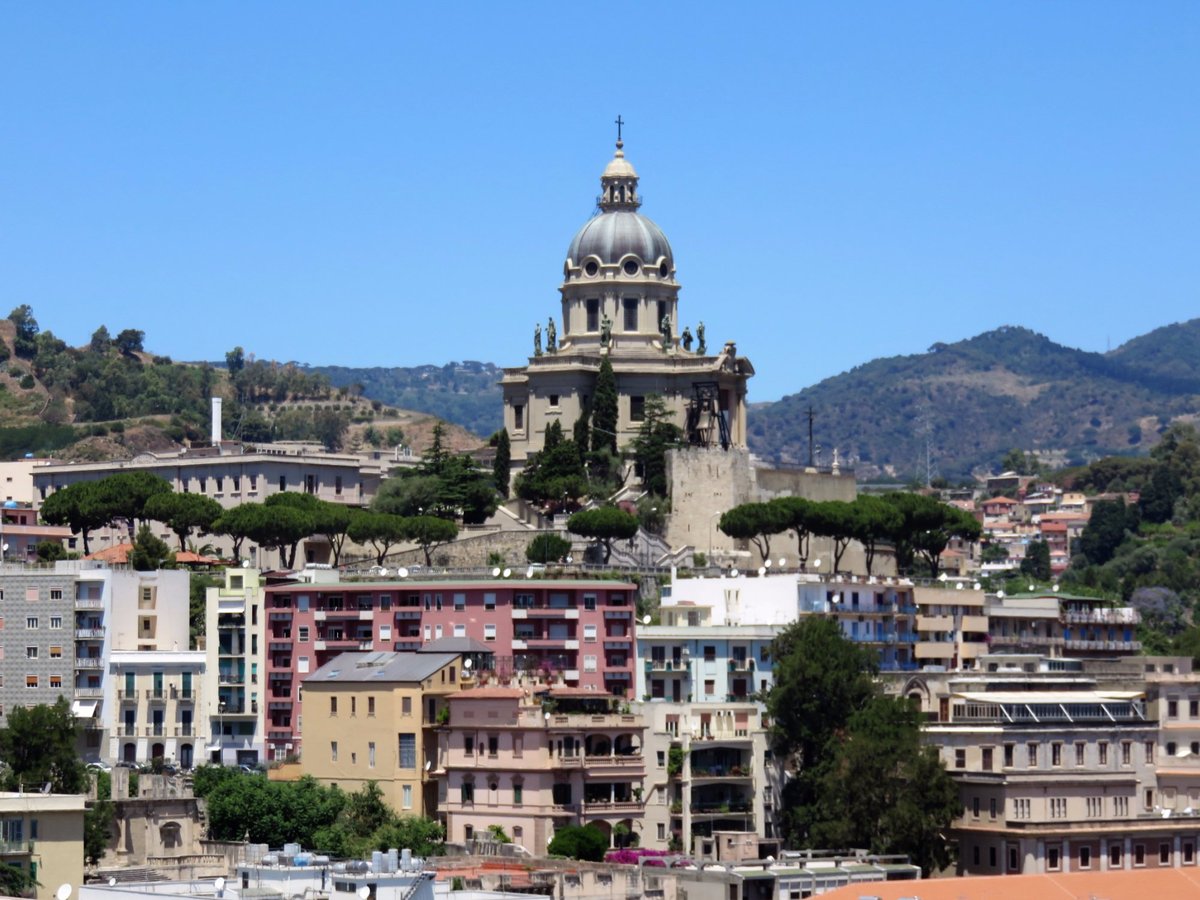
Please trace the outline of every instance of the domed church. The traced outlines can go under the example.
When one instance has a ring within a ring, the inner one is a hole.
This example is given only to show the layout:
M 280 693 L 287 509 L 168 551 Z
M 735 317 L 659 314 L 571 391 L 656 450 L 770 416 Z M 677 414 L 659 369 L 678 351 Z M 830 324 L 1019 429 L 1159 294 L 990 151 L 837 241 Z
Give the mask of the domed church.
M 640 212 L 639 178 L 618 137 L 615 154 L 602 173 L 596 214 L 577 231 L 568 248 L 564 265 L 559 319 L 536 324 L 532 356 L 524 367 L 505 369 L 502 381 L 505 426 L 510 437 L 514 467 L 521 467 L 528 455 L 542 449 L 545 428 L 557 419 L 567 435 L 589 402 L 603 358 L 607 355 L 613 368 L 619 397 L 617 446 L 623 447 L 633 440 L 641 425 L 646 397 L 660 395 L 691 446 L 724 449 L 746 447 L 746 380 L 755 373 L 748 359 L 739 357 L 734 342 L 709 345 L 703 322 L 686 323 L 680 318 L 675 260 L 664 231 Z

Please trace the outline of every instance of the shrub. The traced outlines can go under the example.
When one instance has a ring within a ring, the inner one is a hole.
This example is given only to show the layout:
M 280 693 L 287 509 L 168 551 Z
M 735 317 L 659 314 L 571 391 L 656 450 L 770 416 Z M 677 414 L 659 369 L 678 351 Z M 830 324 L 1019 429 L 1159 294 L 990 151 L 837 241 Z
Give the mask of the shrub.
M 597 827 L 591 824 L 584 826 L 566 826 L 557 830 L 547 849 L 551 855 L 563 856 L 578 860 L 598 862 L 603 859 L 609 843 L 607 836 Z

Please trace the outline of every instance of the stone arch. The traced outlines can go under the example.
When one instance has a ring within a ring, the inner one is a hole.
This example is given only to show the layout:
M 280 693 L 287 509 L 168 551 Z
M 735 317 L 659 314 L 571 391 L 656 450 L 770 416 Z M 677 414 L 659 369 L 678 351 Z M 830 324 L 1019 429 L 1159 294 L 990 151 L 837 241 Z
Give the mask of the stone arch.
M 590 756 L 607 756 L 612 754 L 612 743 L 606 735 L 588 735 L 586 740 L 585 755 Z
M 169 821 L 162 824 L 159 829 L 159 834 L 161 847 L 165 850 L 170 850 L 182 847 L 182 829 L 180 823 L 173 821 Z

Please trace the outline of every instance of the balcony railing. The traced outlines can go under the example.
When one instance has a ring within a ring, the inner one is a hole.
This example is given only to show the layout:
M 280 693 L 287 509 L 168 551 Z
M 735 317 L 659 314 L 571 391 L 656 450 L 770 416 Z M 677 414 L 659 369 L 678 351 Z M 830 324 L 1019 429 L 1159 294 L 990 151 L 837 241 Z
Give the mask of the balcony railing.
M 99 657 L 75 657 L 75 668 L 82 669 L 99 669 L 104 667 L 104 659 Z
M 0 854 L 6 855 L 27 854 L 32 854 L 35 850 L 35 842 L 32 840 L 13 840 L 11 841 L 0 841 Z
M 76 627 L 75 634 L 76 639 L 103 639 L 105 634 L 105 629 L 102 627 Z
M 161 688 L 152 688 L 145 691 L 146 698 L 152 701 L 165 701 L 166 697 L 166 693 L 165 689 L 160 687 Z
M 175 727 L 174 732 L 175 736 L 180 737 L 189 737 L 194 735 L 194 730 L 192 725 L 184 725 Z

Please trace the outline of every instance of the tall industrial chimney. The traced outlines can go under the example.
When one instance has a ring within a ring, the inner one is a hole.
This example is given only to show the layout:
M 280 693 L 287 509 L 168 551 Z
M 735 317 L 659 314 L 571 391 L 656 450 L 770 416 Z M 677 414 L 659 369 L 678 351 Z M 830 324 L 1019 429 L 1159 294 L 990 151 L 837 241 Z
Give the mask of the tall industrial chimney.
M 222 435 L 222 399 L 219 397 L 211 397 L 211 441 L 213 446 L 219 446 Z

